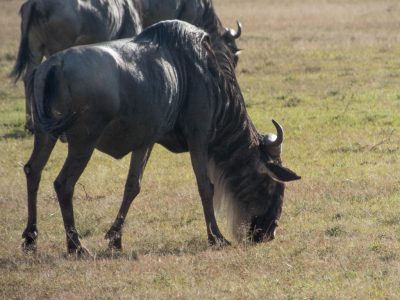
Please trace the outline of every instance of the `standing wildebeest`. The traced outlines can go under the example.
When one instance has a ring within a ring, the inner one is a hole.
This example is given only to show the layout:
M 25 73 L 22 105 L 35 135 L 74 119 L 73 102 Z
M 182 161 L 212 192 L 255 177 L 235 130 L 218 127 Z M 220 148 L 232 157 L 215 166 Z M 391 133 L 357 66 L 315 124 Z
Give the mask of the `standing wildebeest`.
M 174 153 L 189 151 L 203 206 L 209 242 L 213 244 L 228 244 L 217 226 L 213 205 L 213 196 L 224 197 L 233 207 L 234 225 L 246 224 L 251 238 L 256 241 L 273 238 L 275 228 L 280 217 L 285 185 L 280 182 L 298 179 L 297 175 L 280 165 L 280 145 L 283 139 L 282 128 L 275 122 L 278 133 L 277 139 L 260 135 L 248 117 L 231 61 L 224 53 L 212 50 L 208 36 L 205 32 L 185 22 L 179 21 L 164 21 L 152 26 L 133 39 L 120 40 L 102 44 L 74 47 L 54 55 L 38 67 L 29 88 L 33 103 L 35 134 L 34 148 L 31 157 L 25 167 L 28 189 L 28 223 L 23 235 L 25 249 L 34 249 L 37 235 L 36 220 L 36 199 L 41 173 L 60 133 L 65 133 L 68 141 L 68 156 L 62 169 L 54 183 L 65 227 L 69 252 L 84 253 L 75 227 L 72 204 L 74 186 L 85 168 L 95 148 L 116 158 L 121 158 L 132 151 L 130 167 L 121 207 L 117 216 L 106 236 L 111 248 L 121 249 L 122 226 L 132 201 L 139 193 L 142 174 L 154 144 L 159 143 Z
M 236 64 L 238 49 L 234 40 L 240 36 L 241 30 L 240 26 L 237 32 L 223 27 L 212 6 L 211 0 L 89 0 L 85 1 L 77 0 L 28 0 L 22 6 L 20 11 L 21 17 L 21 38 L 16 62 L 11 75 L 17 80 L 22 76 L 24 80 L 25 89 L 32 71 L 40 64 L 44 57 L 48 57 L 57 52 L 73 46 L 100 42 L 130 37 L 139 33 L 142 29 L 142 23 L 149 25 L 163 19 L 181 18 L 209 32 L 214 47 L 223 47 L 227 46 L 226 50 L 232 52 Z M 30 99 L 26 97 L 26 128 L 33 132 Z

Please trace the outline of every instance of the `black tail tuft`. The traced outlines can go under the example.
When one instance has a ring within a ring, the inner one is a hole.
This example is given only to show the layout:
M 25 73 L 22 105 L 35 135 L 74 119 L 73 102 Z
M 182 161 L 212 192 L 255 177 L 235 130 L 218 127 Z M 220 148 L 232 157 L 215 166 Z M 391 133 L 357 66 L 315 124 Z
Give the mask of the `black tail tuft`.
M 54 64 L 54 62 L 48 60 L 39 67 L 35 73 L 35 77 L 28 82 L 30 82 L 28 90 L 30 99 L 34 102 L 32 106 L 35 127 L 51 134 L 57 137 L 59 136 L 69 128 L 77 118 L 78 114 L 69 109 L 69 111 L 60 113 L 60 115 L 55 115 L 52 111 L 52 106 L 55 98 L 59 95 L 60 83 L 63 79 L 61 75 L 61 71 L 58 64 Z
M 25 74 L 28 66 L 31 61 L 31 54 L 29 44 L 29 30 L 35 11 L 35 3 L 32 1 L 27 1 L 22 5 L 20 10 L 21 20 L 21 35 L 19 48 L 16 61 L 13 69 L 10 74 L 10 77 L 14 78 L 15 82 Z

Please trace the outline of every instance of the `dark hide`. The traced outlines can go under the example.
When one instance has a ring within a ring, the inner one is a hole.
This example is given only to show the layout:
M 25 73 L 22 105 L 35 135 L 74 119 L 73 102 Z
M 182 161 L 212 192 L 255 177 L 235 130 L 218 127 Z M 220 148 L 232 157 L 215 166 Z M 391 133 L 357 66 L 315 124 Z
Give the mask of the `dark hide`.
M 249 232 L 252 217 L 265 217 L 268 222 L 277 222 L 280 216 L 283 196 L 283 184 L 272 179 L 261 167 L 268 168 L 267 163 L 274 163 L 274 174 L 280 168 L 260 147 L 262 137 L 256 130 L 247 114 L 231 61 L 224 52 L 213 51 L 207 34 L 200 29 L 181 21 L 165 21 L 152 26 L 135 38 L 88 46 L 75 47 L 52 56 L 37 69 L 31 94 L 34 109 L 35 141 L 33 153 L 25 168 L 28 184 L 28 224 L 24 233 L 25 241 L 23 245 L 25 249 L 35 248 L 36 226 L 36 193 L 40 179 L 40 174 L 59 134 L 65 131 L 68 141 L 68 155 L 64 165 L 54 184 L 60 205 L 65 227 L 69 252 L 84 253 L 75 228 L 72 205 L 74 187 L 95 148 L 116 158 L 132 153 L 130 167 L 121 208 L 106 237 L 110 240 L 109 247 L 120 249 L 123 224 L 131 203 L 140 191 L 140 183 L 145 166 L 154 144 L 158 143 L 175 152 L 189 151 L 203 206 L 209 243 L 223 245 L 229 243 L 220 232 L 214 214 L 213 202 L 218 194 L 228 196 L 235 209 L 235 222 L 247 227 Z M 255 231 L 263 230 L 266 235 L 270 235 L 268 224 L 261 228 L 250 228 Z M 286 180 L 283 175 L 285 168 L 277 176 L 279 180 Z
M 76 0 L 28 0 L 22 5 L 20 10 L 21 20 L 21 36 L 17 59 L 11 74 L 17 80 L 27 72 L 30 64 L 38 65 L 42 61 L 43 57 L 47 57 L 57 52 L 76 45 L 80 45 L 131 37 L 139 33 L 142 29 L 139 7 L 132 0 L 89 0 L 84 2 Z
M 26 94 L 27 85 L 33 71 L 41 62 L 43 58 L 73 46 L 112 40 L 134 36 L 142 30 L 139 7 L 132 0 L 90 0 L 86 1 L 72 0 L 28 0 L 20 8 L 21 22 L 21 37 L 16 62 L 10 75 L 17 81 L 21 76 L 24 80 Z M 33 131 L 31 116 L 30 100 L 26 97 L 26 129 Z
M 233 30 L 224 28 L 215 13 L 210 0 L 90 0 L 86 1 L 72 0 L 28 0 L 22 6 L 20 11 L 21 17 L 21 38 L 17 58 L 11 76 L 16 80 L 23 76 L 26 91 L 30 75 L 43 59 L 57 52 L 73 46 L 89 44 L 130 37 L 134 36 L 142 30 L 142 24 L 150 25 L 160 20 L 175 19 L 182 19 L 198 26 L 210 33 L 213 47 L 224 48 L 236 63 L 238 59 L 238 50 L 236 46 Z M 33 133 L 30 99 L 26 98 L 26 128 Z

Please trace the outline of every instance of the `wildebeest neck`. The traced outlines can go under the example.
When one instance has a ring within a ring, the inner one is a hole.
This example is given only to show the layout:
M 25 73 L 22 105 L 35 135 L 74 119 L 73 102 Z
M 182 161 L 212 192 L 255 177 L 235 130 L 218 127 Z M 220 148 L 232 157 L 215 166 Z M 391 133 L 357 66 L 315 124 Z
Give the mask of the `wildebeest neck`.
M 205 7 L 202 14 L 198 14 L 196 19 L 193 24 L 201 28 L 207 32 L 210 36 L 211 43 L 214 51 L 222 51 L 226 54 L 230 56 L 231 61 L 233 61 L 235 53 L 238 51 L 233 39 L 232 45 L 228 45 L 223 37 L 226 32 L 226 28 L 222 24 L 221 20 L 219 19 L 211 2 L 212 1 L 203 1 Z M 234 47 L 231 50 L 230 47 Z
M 209 68 L 219 83 L 216 109 L 215 114 L 215 133 L 209 148 L 210 156 L 214 159 L 217 164 L 238 159 L 240 160 L 246 157 L 250 157 L 257 154 L 260 139 L 260 135 L 249 117 L 246 110 L 244 100 L 234 72 L 234 67 L 229 57 L 223 51 L 214 51 L 218 65 L 215 69 Z

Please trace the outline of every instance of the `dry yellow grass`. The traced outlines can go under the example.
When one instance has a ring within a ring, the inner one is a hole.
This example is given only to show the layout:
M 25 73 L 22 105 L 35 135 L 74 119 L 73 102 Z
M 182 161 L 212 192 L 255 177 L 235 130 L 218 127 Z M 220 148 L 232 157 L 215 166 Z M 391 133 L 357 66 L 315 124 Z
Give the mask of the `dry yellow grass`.
M 218 13 L 227 26 L 233 26 L 236 19 L 240 19 L 244 28 L 239 47 L 244 49 L 237 71 L 251 117 L 261 131 L 272 130 L 271 117 L 278 119 L 286 130 L 284 162 L 303 176 L 303 180 L 288 185 L 283 214 L 276 241 L 260 245 L 237 245 L 218 251 L 208 250 L 200 202 L 187 155 L 174 155 L 159 147 L 155 149 L 144 175 L 143 190 L 132 206 L 124 232 L 124 253 L 113 258 L 105 252 L 106 244 L 103 238 L 118 209 L 129 162 L 127 158 L 117 161 L 97 152 L 76 187 L 75 208 L 77 223 L 83 242 L 94 254 L 94 259 L 76 261 L 65 256 L 65 237 L 58 205 L 53 192 L 52 183 L 65 157 L 65 145 L 58 145 L 44 172 L 39 197 L 39 227 L 38 254 L 26 256 L 19 251 L 20 237 L 26 222 L 25 181 L 21 166 L 28 160 L 33 138 L 23 133 L 23 93 L 21 83 L 14 87 L 6 77 L 11 68 L 18 43 L 19 9 L 20 1 L 1 1 L 0 6 L 0 282 L 0 298 L 33 299 L 131 298 L 136 299 L 398 299 L 400 292 L 400 49 L 399 39 L 400 5 L 398 1 L 338 0 L 275 1 L 265 0 L 214 0 Z

